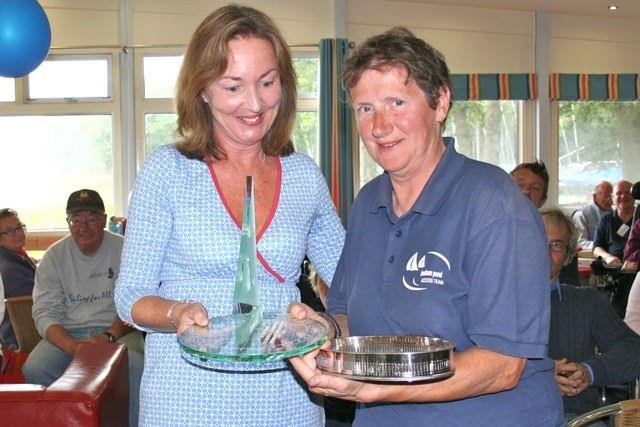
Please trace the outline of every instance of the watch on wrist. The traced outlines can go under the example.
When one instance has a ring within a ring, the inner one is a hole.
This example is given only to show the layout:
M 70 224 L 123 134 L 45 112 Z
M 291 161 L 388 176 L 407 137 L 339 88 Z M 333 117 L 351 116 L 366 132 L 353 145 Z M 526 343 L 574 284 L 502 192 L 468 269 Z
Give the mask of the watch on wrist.
M 117 341 L 117 337 L 111 333 L 107 331 L 106 330 L 103 334 L 107 336 L 110 343 L 116 343 Z

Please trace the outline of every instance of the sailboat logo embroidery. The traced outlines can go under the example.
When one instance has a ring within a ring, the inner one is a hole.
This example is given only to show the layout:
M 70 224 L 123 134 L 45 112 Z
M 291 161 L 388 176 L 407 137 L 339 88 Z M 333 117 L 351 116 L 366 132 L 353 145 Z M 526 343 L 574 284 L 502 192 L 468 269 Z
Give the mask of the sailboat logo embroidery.
M 426 290 L 428 285 L 444 285 L 444 271 L 450 271 L 451 269 L 448 259 L 440 253 L 435 251 L 430 251 L 425 255 L 420 258 L 418 252 L 414 253 L 407 262 L 406 269 L 407 274 L 403 275 L 403 284 L 406 289 L 413 291 L 421 291 Z

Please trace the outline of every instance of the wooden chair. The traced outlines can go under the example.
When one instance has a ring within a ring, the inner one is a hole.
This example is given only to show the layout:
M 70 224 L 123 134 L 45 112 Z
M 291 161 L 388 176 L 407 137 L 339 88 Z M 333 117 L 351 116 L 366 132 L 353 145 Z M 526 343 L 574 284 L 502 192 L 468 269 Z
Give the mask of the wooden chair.
M 568 422 L 568 427 L 579 427 L 610 415 L 614 417 L 616 427 L 635 427 L 640 426 L 640 399 L 622 401 L 593 410 L 579 416 L 573 419 Z
M 18 351 L 28 353 L 37 345 L 41 338 L 37 331 L 32 315 L 32 307 L 33 301 L 32 296 L 28 296 L 10 297 L 5 299 L 5 304 L 7 312 L 15 334 L 18 345 Z

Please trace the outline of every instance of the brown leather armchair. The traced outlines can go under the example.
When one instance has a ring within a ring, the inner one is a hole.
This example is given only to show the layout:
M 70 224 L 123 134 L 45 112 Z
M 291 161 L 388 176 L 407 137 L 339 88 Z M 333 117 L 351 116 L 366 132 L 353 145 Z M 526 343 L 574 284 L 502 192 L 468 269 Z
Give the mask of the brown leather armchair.
M 15 427 L 46 426 L 56 427 L 79 426 L 128 426 L 128 367 L 127 348 L 122 344 L 95 343 L 82 345 L 62 376 L 49 387 L 30 384 L 0 384 L 0 427 L 11 426 Z

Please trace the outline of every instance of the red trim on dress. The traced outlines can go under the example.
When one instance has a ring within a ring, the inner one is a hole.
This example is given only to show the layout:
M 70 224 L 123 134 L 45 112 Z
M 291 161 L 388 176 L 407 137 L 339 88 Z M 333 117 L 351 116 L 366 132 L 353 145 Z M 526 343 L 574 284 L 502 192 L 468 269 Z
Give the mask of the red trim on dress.
M 277 180 L 276 191 L 271 207 L 270 211 L 262 228 L 258 233 L 256 237 L 256 244 L 258 243 L 272 221 L 275 215 L 279 202 L 279 198 L 281 193 L 282 175 L 282 170 L 280 158 L 276 157 L 277 170 L 278 174 Z M 242 228 L 242 224 L 237 221 L 233 216 L 226 200 L 223 194 L 213 167 L 213 162 L 209 159 L 205 159 L 215 187 L 217 192 L 228 215 L 241 232 Z M 268 272 L 281 283 L 284 283 L 284 278 L 275 271 L 268 263 L 257 249 L 257 258 L 264 268 Z

